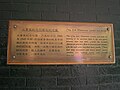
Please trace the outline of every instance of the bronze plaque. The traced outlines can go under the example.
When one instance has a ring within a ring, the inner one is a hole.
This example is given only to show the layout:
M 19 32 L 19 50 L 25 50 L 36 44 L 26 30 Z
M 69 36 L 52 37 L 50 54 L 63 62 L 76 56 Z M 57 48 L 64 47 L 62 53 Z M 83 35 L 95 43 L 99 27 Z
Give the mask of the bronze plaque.
M 7 63 L 10 64 L 48 64 L 97 64 L 111 64 L 115 63 L 114 39 L 113 32 L 113 24 L 105 23 L 89 23 L 69 22 L 54 22 L 34 21 L 17 21 L 11 20 L 9 23 L 9 35 L 8 40 L 9 38 L 8 45 L 8 58 Z

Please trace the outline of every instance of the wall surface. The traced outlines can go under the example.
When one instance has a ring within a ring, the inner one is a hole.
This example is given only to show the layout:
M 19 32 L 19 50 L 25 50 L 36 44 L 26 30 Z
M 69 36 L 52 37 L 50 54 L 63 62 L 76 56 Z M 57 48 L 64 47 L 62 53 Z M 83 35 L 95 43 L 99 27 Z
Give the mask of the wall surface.
M 0 90 L 120 90 L 120 0 L 0 0 Z M 7 53 L 7 49 L 8 27 L 8 21 L 11 19 L 27 20 L 48 21 L 54 21 L 83 22 L 109 22 L 114 24 L 115 41 L 116 57 L 116 63 L 112 65 L 58 65 L 44 66 L 40 65 L 36 66 L 25 65 L 21 66 L 14 65 L 14 66 L 10 65 L 10 66 L 6 64 L 7 58 L 6 51 Z

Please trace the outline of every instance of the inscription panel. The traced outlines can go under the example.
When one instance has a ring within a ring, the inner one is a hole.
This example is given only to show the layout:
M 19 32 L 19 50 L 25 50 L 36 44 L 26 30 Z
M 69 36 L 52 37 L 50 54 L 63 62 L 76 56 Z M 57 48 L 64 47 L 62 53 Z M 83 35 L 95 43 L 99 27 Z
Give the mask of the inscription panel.
M 80 23 L 60 22 L 49 22 L 29 21 L 10 21 L 9 25 L 9 29 L 8 54 L 8 58 L 7 63 L 10 64 L 108 64 L 112 63 L 111 64 L 115 62 L 114 49 L 113 27 L 113 25 L 112 24 L 102 23 Z

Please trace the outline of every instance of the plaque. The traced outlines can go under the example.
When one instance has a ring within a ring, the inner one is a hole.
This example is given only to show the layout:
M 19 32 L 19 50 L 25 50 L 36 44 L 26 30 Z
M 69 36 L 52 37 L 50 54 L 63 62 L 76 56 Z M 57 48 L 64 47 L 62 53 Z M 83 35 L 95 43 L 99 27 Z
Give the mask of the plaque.
M 115 63 L 114 39 L 113 28 L 113 24 L 107 23 L 90 23 L 70 22 L 56 22 L 36 21 L 27 21 L 11 20 L 9 23 L 9 27 L 8 46 L 8 54 L 7 63 L 10 64 L 16 64 L 25 65 L 23 64 L 30 65 L 36 65 L 40 64 L 44 65 L 53 64 L 111 64 Z

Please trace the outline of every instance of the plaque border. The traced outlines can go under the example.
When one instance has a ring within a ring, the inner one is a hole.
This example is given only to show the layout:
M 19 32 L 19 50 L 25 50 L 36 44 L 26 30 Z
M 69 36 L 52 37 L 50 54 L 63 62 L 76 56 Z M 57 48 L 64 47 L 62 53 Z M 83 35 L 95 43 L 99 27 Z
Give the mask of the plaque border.
M 10 20 L 9 22 L 9 26 L 8 30 L 9 30 L 8 36 L 8 40 L 7 55 L 7 64 L 10 65 L 62 65 L 63 63 L 63 65 L 78 64 L 114 64 L 115 62 L 115 50 L 114 37 L 114 33 L 113 24 L 111 23 L 100 23 L 86 22 L 61 22 L 47 21 L 31 21 L 17 20 Z M 112 57 L 113 58 L 112 61 L 107 62 L 109 61 L 103 61 L 105 62 L 102 61 L 98 62 L 96 61 L 92 62 L 94 61 L 90 62 L 92 61 L 87 61 L 83 62 L 85 61 L 81 62 L 65 62 L 59 63 L 55 62 L 57 63 L 51 63 L 53 62 L 48 63 L 44 62 L 45 63 L 38 62 L 36 63 L 32 62 L 34 63 L 30 62 L 26 62 L 25 64 L 25 62 L 21 63 L 23 62 L 19 63 L 15 62 L 11 62 L 10 58 L 11 56 L 10 55 L 11 47 L 10 49 L 11 45 L 11 24 L 14 23 L 17 22 L 26 22 L 30 23 L 37 22 L 45 24 L 45 23 L 54 24 L 59 24 L 57 25 L 61 24 L 64 25 L 62 24 L 66 25 L 65 24 L 75 25 L 78 24 L 76 25 L 81 24 L 89 24 L 93 25 L 93 24 L 97 25 L 101 25 L 105 24 L 106 25 L 111 26 L 111 35 L 112 39 L 111 37 L 112 41 L 111 39 L 112 43 L 111 41 L 112 47 L 112 54 L 113 52 Z

